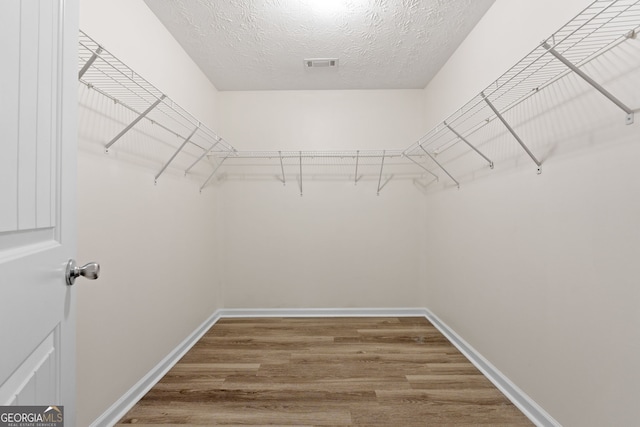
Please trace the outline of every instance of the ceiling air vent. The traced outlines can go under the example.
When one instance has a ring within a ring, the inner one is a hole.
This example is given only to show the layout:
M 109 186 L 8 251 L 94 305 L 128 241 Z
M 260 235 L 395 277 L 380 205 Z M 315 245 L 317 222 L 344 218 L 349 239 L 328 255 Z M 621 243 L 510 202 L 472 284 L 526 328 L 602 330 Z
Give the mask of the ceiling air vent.
M 305 68 L 334 68 L 338 66 L 338 58 L 308 58 L 304 60 Z

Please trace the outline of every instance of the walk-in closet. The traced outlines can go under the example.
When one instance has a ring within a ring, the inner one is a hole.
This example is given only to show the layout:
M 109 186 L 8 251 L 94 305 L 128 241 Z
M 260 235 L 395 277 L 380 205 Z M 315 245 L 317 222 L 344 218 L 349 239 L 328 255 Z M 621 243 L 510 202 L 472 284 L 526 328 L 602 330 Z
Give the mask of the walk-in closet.
M 17 343 L 0 365 L 0 405 L 60 405 L 70 426 L 111 426 L 117 423 L 215 425 L 459 425 L 630 426 L 638 424 L 640 391 L 640 262 L 640 1 L 634 0 L 251 0 L 78 0 L 8 2 L 0 22 L 6 66 L 1 70 L 5 145 L 0 160 L 0 193 L 5 201 L 0 220 L 1 323 L 0 341 Z

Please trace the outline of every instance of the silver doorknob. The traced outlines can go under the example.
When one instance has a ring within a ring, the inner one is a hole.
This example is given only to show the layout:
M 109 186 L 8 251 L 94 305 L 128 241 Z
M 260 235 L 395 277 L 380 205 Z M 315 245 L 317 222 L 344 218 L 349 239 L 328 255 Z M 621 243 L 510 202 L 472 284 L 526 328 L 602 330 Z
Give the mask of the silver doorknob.
M 82 276 L 93 281 L 99 277 L 100 269 L 100 265 L 94 262 L 88 263 L 81 267 L 77 267 L 75 259 L 70 259 L 67 264 L 66 272 L 65 276 L 67 285 L 71 286 L 74 284 L 76 277 Z

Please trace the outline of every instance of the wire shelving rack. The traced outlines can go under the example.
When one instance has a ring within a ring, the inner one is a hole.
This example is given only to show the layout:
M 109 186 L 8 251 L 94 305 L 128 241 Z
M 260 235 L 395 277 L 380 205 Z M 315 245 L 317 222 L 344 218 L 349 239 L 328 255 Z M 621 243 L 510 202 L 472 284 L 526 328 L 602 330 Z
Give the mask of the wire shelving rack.
M 521 60 L 483 90 L 404 151 L 405 156 L 423 152 L 433 159 L 458 144 L 465 144 L 493 169 L 494 163 L 473 142 L 474 134 L 495 120 L 499 121 L 537 166 L 537 172 L 541 172 L 542 161 L 533 153 L 503 115 L 510 110 L 569 74 L 574 73 L 623 111 L 626 124 L 634 123 L 634 110 L 588 75 L 580 68 L 609 50 L 627 40 L 636 38 L 640 24 L 640 0 L 596 0 L 573 19 L 541 43 Z
M 539 174 L 542 164 L 518 133 L 517 129 L 505 119 L 504 114 L 569 74 L 577 75 L 621 110 L 628 125 L 634 122 L 634 110 L 583 71 L 582 67 L 616 46 L 630 39 L 635 39 L 640 28 L 640 0 L 596 0 L 478 94 L 415 142 L 403 150 L 289 151 L 239 151 L 169 98 L 158 89 L 81 31 L 79 39 L 79 82 L 121 105 L 137 117 L 104 145 L 107 151 L 141 120 L 147 120 L 181 140 L 181 144 L 154 177 L 156 181 L 188 143 L 200 153 L 193 164 L 185 170 L 185 174 L 205 157 L 214 157 L 213 170 L 200 189 L 204 189 L 226 160 L 249 161 L 245 166 L 265 164 L 279 166 L 280 181 L 287 183 L 286 170 L 297 168 L 297 178 L 302 196 L 305 168 L 316 165 L 354 168 L 352 178 L 356 184 L 360 176 L 357 168 L 375 167 L 378 183 L 378 195 L 384 186 L 383 171 L 391 165 L 413 170 L 436 181 L 444 174 L 459 187 L 459 181 L 450 173 L 446 162 L 438 161 L 438 156 L 461 143 L 475 153 L 493 170 L 494 162 L 474 142 L 474 134 L 497 119 L 536 165 Z
M 146 120 L 181 141 L 180 145 L 155 176 L 156 181 L 176 158 L 182 153 L 188 143 L 200 153 L 195 161 L 185 170 L 185 174 L 206 157 L 212 156 L 225 158 L 237 152 L 233 146 L 142 77 L 86 34 L 80 30 L 79 39 L 79 68 L 78 79 L 82 84 L 106 97 L 135 115 L 135 119 L 105 143 L 105 151 L 109 151 L 114 145 L 142 120 Z

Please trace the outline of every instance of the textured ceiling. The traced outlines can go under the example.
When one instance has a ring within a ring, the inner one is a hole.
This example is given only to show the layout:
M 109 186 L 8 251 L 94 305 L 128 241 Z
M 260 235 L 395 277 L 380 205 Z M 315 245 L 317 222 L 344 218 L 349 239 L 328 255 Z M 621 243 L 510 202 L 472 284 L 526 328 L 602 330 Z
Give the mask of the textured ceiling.
M 146 0 L 147 4 L 219 90 L 371 89 L 424 88 L 495 0 Z M 338 68 L 306 68 L 303 63 L 304 58 L 338 58 Z

